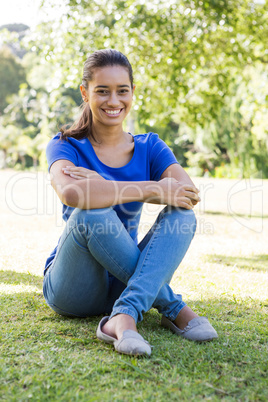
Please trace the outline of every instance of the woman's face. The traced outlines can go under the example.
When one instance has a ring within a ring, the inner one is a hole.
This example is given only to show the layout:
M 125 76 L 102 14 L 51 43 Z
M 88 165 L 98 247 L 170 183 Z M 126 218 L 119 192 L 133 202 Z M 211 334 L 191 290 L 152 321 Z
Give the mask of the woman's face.
M 133 91 L 127 69 L 121 66 L 114 65 L 96 69 L 93 75 L 93 80 L 88 83 L 88 88 L 86 91 L 84 87 L 80 87 L 83 98 L 87 99 L 93 115 L 93 124 L 101 124 L 109 126 L 121 125 L 129 112 L 132 104 Z

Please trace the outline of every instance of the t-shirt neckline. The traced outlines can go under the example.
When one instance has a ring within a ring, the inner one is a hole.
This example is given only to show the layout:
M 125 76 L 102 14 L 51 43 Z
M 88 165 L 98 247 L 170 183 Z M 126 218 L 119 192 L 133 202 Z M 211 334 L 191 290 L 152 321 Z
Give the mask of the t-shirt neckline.
M 123 169 L 129 166 L 133 161 L 136 155 L 136 151 L 137 145 L 135 140 L 135 136 L 129 132 L 128 133 L 133 137 L 134 143 L 134 151 L 132 157 L 129 162 L 125 165 L 120 167 L 112 167 L 105 164 L 99 159 L 95 151 L 93 146 L 89 140 L 90 139 L 86 138 L 92 150 L 93 154 L 95 158 L 100 164 L 106 168 L 110 169 L 111 170 L 118 170 Z

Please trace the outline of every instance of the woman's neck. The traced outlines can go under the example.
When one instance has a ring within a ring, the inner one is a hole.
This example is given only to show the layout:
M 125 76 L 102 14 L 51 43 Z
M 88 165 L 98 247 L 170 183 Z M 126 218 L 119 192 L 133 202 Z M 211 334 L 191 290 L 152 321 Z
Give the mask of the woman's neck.
M 97 145 L 112 147 L 118 145 L 127 141 L 129 136 L 131 143 L 131 138 L 128 133 L 127 133 L 123 130 L 122 126 L 107 126 L 96 124 L 93 123 L 92 128 L 92 133 L 96 141 L 92 140 L 94 141 L 93 145 L 99 146 Z

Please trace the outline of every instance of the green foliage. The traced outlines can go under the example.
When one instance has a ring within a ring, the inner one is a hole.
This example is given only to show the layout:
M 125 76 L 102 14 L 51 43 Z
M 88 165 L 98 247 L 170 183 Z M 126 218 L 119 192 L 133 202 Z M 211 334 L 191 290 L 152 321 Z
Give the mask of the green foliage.
M 5 113 L 0 119 L 0 124 L 2 128 L 0 131 L 0 146 L 5 155 L 5 166 L 14 167 L 18 164 L 22 168 L 41 165 L 42 168 L 46 167 L 45 158 L 45 147 L 51 136 L 58 132 L 60 126 L 66 123 L 66 119 L 72 118 L 76 111 L 77 105 L 71 96 L 76 92 L 70 89 L 69 93 L 64 87 L 60 90 L 56 90 L 57 94 L 47 86 L 45 78 L 49 79 L 52 68 L 39 64 L 38 60 L 34 54 L 28 54 L 25 58 L 24 63 L 27 75 L 28 84 L 22 84 L 18 93 L 9 98 L 10 104 L 5 108 Z
M 261 176 L 268 177 L 267 153 L 268 153 L 268 131 L 266 123 L 267 119 L 267 86 L 263 84 L 267 82 L 268 72 L 267 68 L 259 64 L 254 68 L 250 66 L 244 68 L 242 76 L 236 76 L 230 86 L 230 95 L 226 96 L 225 103 L 214 120 L 206 122 L 203 127 L 199 125 L 186 129 L 186 134 L 191 138 L 194 143 L 194 147 L 186 155 L 189 161 L 189 165 L 201 167 L 203 171 L 208 170 L 210 174 L 216 177 L 247 177 L 258 174 Z
M 25 72 L 23 66 L 16 59 L 13 55 L 8 48 L 4 47 L 5 48 L 0 49 L 0 106 L 0 116 L 3 112 L 8 103 L 7 97 L 13 94 L 18 92 L 21 83 L 25 82 Z
M 49 113 L 58 124 L 70 123 L 75 116 L 81 99 L 79 91 L 83 64 L 89 53 L 101 48 L 116 48 L 127 55 L 133 67 L 136 86 L 134 107 L 129 120 L 136 120 L 135 127 L 142 131 L 156 130 L 171 147 L 180 161 L 200 170 L 202 175 L 207 168 L 212 175 L 222 163 L 231 165 L 234 171 L 240 171 L 239 176 L 247 176 L 261 170 L 268 177 L 266 154 L 268 150 L 266 121 L 267 117 L 267 102 L 268 72 L 267 68 L 268 56 L 264 39 L 268 34 L 266 6 L 257 1 L 209 0 L 201 2 L 197 0 L 153 0 L 149 2 L 142 0 L 93 0 L 89 2 L 84 0 L 62 0 L 62 16 L 40 26 L 23 40 L 32 53 L 25 57 L 28 81 L 35 90 L 51 94 L 48 98 Z M 56 4 L 55 0 L 45 1 L 45 6 L 53 8 Z M 47 130 L 52 133 L 53 121 L 47 120 Z
M 61 83 L 66 87 L 77 87 L 81 78 L 80 68 L 87 55 L 98 48 L 115 47 L 128 55 L 134 69 L 137 88 L 133 115 L 138 121 L 138 127 L 142 129 L 155 129 L 174 150 L 179 159 L 183 159 L 181 148 L 177 145 L 183 143 L 189 145 L 188 164 L 211 172 L 222 163 L 230 163 L 235 167 L 240 165 L 240 175 L 245 176 L 263 165 L 263 156 L 267 148 L 255 141 L 251 123 L 256 120 L 254 112 L 250 121 L 245 122 L 245 115 L 240 110 L 249 89 L 246 85 L 249 81 L 245 71 L 250 70 L 249 74 L 266 75 L 265 81 L 267 84 L 267 74 L 262 66 L 268 61 L 268 57 L 262 38 L 267 33 L 266 12 L 264 6 L 250 1 L 204 1 L 161 1 L 145 2 L 141 0 L 131 0 L 124 2 L 117 0 L 84 2 L 86 1 L 65 0 L 65 12 L 61 19 L 43 27 L 35 35 L 43 34 L 42 46 L 38 46 L 39 55 L 58 67 L 61 72 Z M 248 105 L 258 107 L 253 91 Z M 243 93 L 237 96 L 236 89 L 244 86 Z M 267 133 L 264 127 L 262 136 L 267 137 Z M 176 123 L 177 132 L 170 127 Z M 228 115 L 233 113 L 231 123 Z M 257 60 L 260 66 L 256 70 Z M 231 111 L 230 102 L 234 105 Z M 251 155 L 248 160 L 249 150 Z
M 180 103 L 186 104 L 194 120 L 201 122 L 216 116 L 216 112 L 223 105 L 223 97 L 228 91 L 228 83 L 233 77 L 231 71 L 238 72 L 246 65 L 262 58 L 267 61 L 268 57 L 264 45 L 256 34 L 265 33 L 265 16 L 264 7 L 259 7 L 250 1 L 193 2 L 183 1 L 165 1 L 145 2 L 141 0 L 131 0 L 124 2 L 116 0 L 108 1 L 100 1 L 94 0 L 90 2 L 65 0 L 66 11 L 62 18 L 48 25 L 39 27 L 44 38 L 39 47 L 40 55 L 56 63 L 63 73 L 61 77 L 64 85 L 76 87 L 80 81 L 78 70 L 87 54 L 98 48 L 115 47 L 127 54 L 134 68 L 137 85 L 137 100 L 135 109 L 139 111 L 141 123 L 156 119 L 158 123 L 169 122 L 173 109 Z M 195 106 L 204 103 L 201 117 L 197 115 Z M 41 33 L 37 31 L 33 40 Z M 260 43 L 256 51 L 256 41 Z

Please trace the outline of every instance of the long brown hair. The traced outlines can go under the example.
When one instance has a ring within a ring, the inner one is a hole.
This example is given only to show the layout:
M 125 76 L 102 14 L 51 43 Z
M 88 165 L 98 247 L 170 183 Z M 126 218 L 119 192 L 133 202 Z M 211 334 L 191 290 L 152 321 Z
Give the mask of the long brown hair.
M 95 52 L 88 57 L 84 64 L 83 76 L 82 80 L 82 84 L 85 89 L 88 89 L 88 82 L 93 80 L 94 69 L 101 68 L 108 66 L 112 66 L 116 65 L 121 66 L 127 69 L 129 74 L 129 78 L 131 83 L 131 87 L 133 88 L 133 73 L 131 65 L 126 56 L 120 52 L 116 50 L 112 49 L 102 49 Z M 81 107 L 82 111 L 81 115 L 76 122 L 74 122 L 72 126 L 68 128 L 65 126 L 61 127 L 61 139 L 67 139 L 67 137 L 73 137 L 77 139 L 81 139 L 87 137 L 93 137 L 92 130 L 92 112 L 88 103 L 84 102 Z

